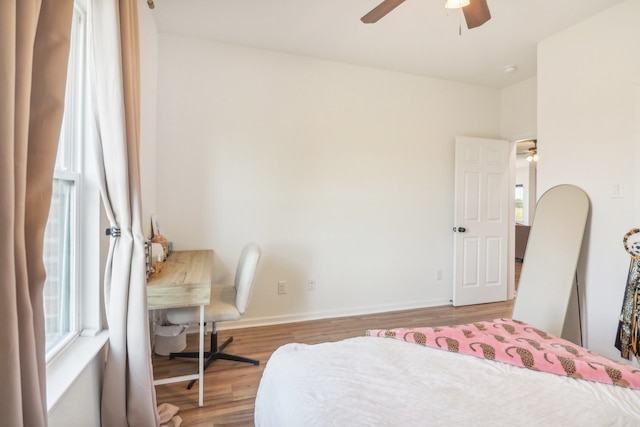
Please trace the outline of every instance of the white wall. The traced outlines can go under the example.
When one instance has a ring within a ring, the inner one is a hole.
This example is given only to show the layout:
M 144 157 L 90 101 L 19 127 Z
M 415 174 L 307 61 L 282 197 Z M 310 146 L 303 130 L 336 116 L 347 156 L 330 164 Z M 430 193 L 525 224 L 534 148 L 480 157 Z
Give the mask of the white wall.
M 141 118 L 140 165 L 143 214 L 143 230 L 145 236 L 151 237 L 151 224 L 150 217 L 156 210 L 157 183 L 156 154 L 157 81 L 158 34 L 154 19 L 145 1 L 138 0 L 140 28 L 141 82 Z
M 630 259 L 622 247 L 622 237 L 629 229 L 640 225 L 640 204 L 637 165 L 639 160 L 640 134 L 640 27 L 636 22 L 640 12 L 640 0 L 630 0 L 620 4 L 551 37 L 540 44 L 538 51 L 538 140 L 540 158 L 538 166 L 538 195 L 555 185 L 566 183 L 577 185 L 587 192 L 592 203 L 591 218 L 585 242 L 587 246 L 580 267 L 580 284 L 583 294 L 583 314 L 586 318 L 586 346 L 613 358 L 620 354 L 613 346 Z M 612 185 L 623 185 L 623 198 L 612 198 Z
M 537 78 L 534 77 L 502 89 L 500 96 L 500 120 L 501 138 L 510 141 L 519 141 L 537 138 Z M 520 160 L 516 161 L 515 184 L 520 184 L 524 186 L 525 195 L 524 214 L 524 224 L 531 224 L 534 216 L 536 201 L 536 175 L 535 164 L 523 164 Z
M 230 283 L 242 244 L 254 240 L 264 248 L 255 291 L 245 321 L 258 323 L 446 304 L 451 298 L 454 136 L 499 137 L 499 90 L 273 52 L 161 34 L 159 38 L 157 208 L 163 230 L 176 249 L 213 248 L 216 252 L 217 281 Z M 287 280 L 288 294 L 277 295 L 277 281 Z M 315 279 L 318 289 L 308 292 L 305 281 Z M 436 270 L 443 270 L 443 280 L 436 280 Z
M 501 137 L 510 141 L 517 141 L 535 138 L 537 134 L 537 79 L 534 77 L 503 89 L 500 96 L 500 127 Z
M 106 349 L 99 352 L 94 359 L 84 368 L 82 372 L 75 380 L 71 387 L 66 391 L 64 395 L 48 413 L 48 427 L 75 427 L 100 426 L 100 409 L 101 403 L 100 399 L 102 391 L 102 382 Z

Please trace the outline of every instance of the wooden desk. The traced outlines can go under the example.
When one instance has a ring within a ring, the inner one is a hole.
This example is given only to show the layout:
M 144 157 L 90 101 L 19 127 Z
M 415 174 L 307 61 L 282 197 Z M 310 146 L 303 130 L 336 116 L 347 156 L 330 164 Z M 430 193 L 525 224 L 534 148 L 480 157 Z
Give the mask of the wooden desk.
M 154 274 L 147 280 L 147 305 L 149 310 L 162 309 L 191 306 L 200 306 L 199 354 L 199 369 L 197 374 L 155 380 L 154 385 L 164 384 L 195 379 L 199 379 L 199 406 L 203 406 L 204 344 L 204 307 L 210 303 L 210 298 L 213 262 L 213 250 L 198 250 L 196 251 L 176 251 L 171 254 L 162 265 L 161 274 Z

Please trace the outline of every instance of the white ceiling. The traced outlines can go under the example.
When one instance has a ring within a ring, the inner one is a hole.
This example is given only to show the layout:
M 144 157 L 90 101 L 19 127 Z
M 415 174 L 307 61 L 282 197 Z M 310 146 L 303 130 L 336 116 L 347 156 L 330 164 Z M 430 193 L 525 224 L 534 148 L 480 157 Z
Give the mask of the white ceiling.
M 536 45 L 541 40 L 621 1 L 617 0 L 487 0 L 493 18 L 480 28 L 468 30 L 459 10 L 444 9 L 445 0 L 407 0 L 376 24 L 362 24 L 359 18 L 383 0 L 154 0 L 156 8 L 152 11 L 159 31 L 308 56 L 500 88 L 508 86 L 536 75 Z M 517 72 L 506 74 L 503 70 L 506 65 L 517 65 Z M 459 24 L 463 32 L 459 36 Z

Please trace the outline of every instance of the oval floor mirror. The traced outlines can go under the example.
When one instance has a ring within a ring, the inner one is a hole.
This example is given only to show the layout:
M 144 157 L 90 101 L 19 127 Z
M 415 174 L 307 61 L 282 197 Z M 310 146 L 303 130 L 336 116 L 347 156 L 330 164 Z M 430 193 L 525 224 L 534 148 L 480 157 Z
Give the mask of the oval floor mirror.
M 583 190 L 573 185 L 564 184 L 551 188 L 542 195 L 537 204 L 535 216 L 530 232 L 525 254 L 512 316 L 515 320 L 520 320 L 559 337 L 561 337 L 574 284 L 577 265 L 590 208 L 589 198 Z

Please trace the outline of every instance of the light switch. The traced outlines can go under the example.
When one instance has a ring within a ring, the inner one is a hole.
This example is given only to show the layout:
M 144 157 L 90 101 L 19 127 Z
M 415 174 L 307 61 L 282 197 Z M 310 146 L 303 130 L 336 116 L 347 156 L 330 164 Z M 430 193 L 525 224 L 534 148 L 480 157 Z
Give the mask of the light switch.
M 610 197 L 613 198 L 623 198 L 623 188 L 621 184 L 614 184 L 611 186 L 611 190 Z

